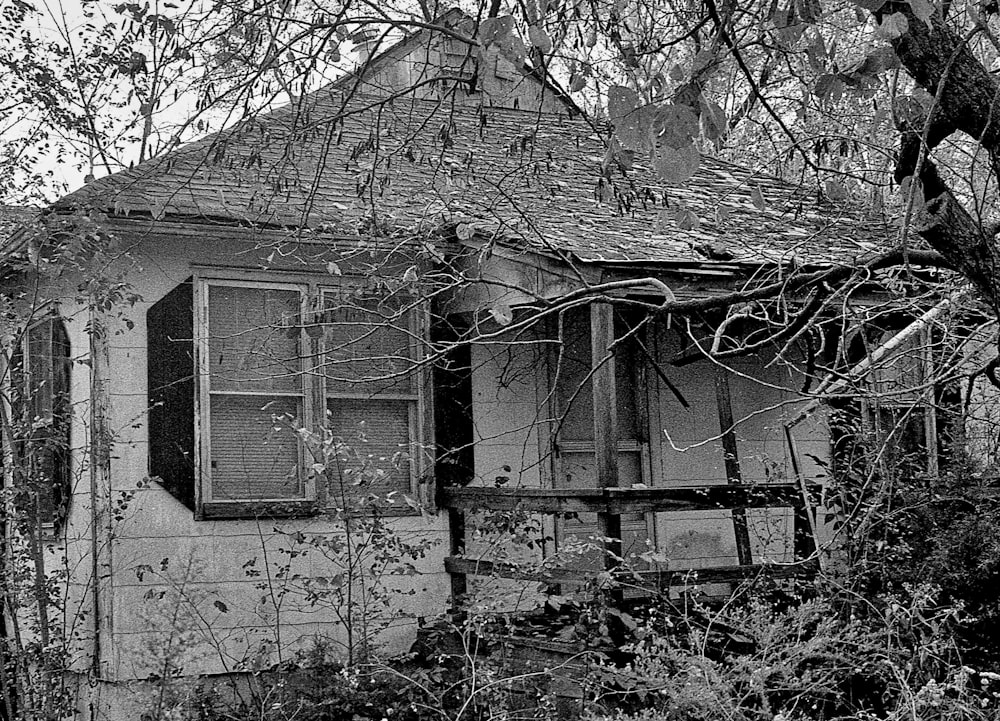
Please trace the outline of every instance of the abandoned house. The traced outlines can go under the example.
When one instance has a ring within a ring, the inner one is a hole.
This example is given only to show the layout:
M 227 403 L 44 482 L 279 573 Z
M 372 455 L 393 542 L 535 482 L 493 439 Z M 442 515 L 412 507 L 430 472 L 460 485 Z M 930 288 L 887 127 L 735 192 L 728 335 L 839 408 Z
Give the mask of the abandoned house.
M 95 717 L 127 717 L 132 683 L 177 668 L 185 674 L 226 674 L 272 665 L 321 640 L 335 650 L 345 647 L 345 611 L 330 589 L 355 583 L 336 543 L 310 544 L 310 539 L 340 536 L 358 505 L 376 512 L 413 552 L 402 572 L 385 576 L 385 603 L 364 615 L 386 617 L 375 636 L 384 649 L 406 649 L 419 623 L 446 612 L 454 593 L 499 604 L 518 576 L 560 584 L 604 566 L 588 538 L 620 533 L 619 554 L 679 586 L 697 569 L 699 582 L 719 589 L 766 566 L 795 574 L 825 531 L 806 509 L 802 491 L 829 476 L 832 437 L 826 411 L 806 394 L 809 359 L 802 343 L 711 361 L 707 355 L 719 317 L 657 313 L 663 302 L 707 300 L 795 270 L 847 265 L 885 245 L 894 229 L 764 175 L 707 158 L 682 187 L 667 187 L 644 168 L 608 170 L 605 140 L 564 94 L 491 50 L 479 57 L 455 41 L 421 31 L 376 55 L 364 72 L 126 171 L 92 181 L 45 211 L 63 235 L 16 234 L 6 248 L 36 268 L 64 257 L 52 245 L 73 236 L 100 247 L 100 280 L 88 277 L 82 263 L 53 273 L 20 273 L 17 282 L 48 302 L 32 312 L 12 382 L 23 386 L 32 423 L 69 449 L 39 454 L 50 485 L 38 493 L 38 514 L 68 578 L 67 612 Z M 534 543 L 477 530 L 472 509 L 524 511 Z M 899 348 L 925 332 L 909 319 L 882 328 L 888 339 L 911 327 Z M 926 448 L 931 408 L 914 441 Z

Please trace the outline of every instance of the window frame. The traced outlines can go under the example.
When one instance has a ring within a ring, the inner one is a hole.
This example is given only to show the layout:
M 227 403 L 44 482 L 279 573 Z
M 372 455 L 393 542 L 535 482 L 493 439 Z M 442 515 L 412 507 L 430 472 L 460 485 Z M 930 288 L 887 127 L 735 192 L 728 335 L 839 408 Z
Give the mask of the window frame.
M 904 346 L 891 352 L 870 369 L 865 381 L 866 391 L 861 398 L 861 429 L 864 434 L 878 443 L 892 442 L 899 443 L 901 438 L 898 434 L 910 422 L 920 422 L 923 447 L 918 449 L 923 472 L 932 477 L 939 473 L 939 443 L 937 425 L 937 408 L 934 402 L 935 384 L 927 385 L 928 379 L 934 376 L 933 339 L 930 329 L 922 327 Z M 905 327 L 885 329 L 866 351 L 866 357 L 903 331 Z M 909 391 L 899 379 L 906 374 L 895 365 L 900 362 L 912 365 L 910 372 L 917 375 L 917 386 Z M 902 386 L 903 390 L 894 394 L 883 386 L 892 384 Z M 916 358 L 908 354 L 914 351 L 919 354 Z M 916 347 L 907 349 L 911 343 Z
M 426 427 L 422 419 L 426 402 L 426 373 L 422 365 L 422 349 L 419 340 L 427 337 L 423 330 L 426 325 L 422 320 L 426 311 L 423 303 L 415 302 L 412 308 L 406 312 L 408 316 L 406 321 L 410 359 L 419 369 L 410 379 L 411 393 L 355 393 L 331 392 L 328 387 L 325 370 L 312 374 L 319 379 L 319 402 L 315 408 L 325 416 L 328 401 L 335 399 L 350 400 L 378 400 L 407 403 L 407 421 L 409 464 L 409 494 L 417 493 L 420 475 L 426 467 L 420 447 L 426 435 Z M 327 294 L 345 296 L 345 288 L 326 284 L 317 284 L 315 297 L 321 313 L 325 311 L 325 299 Z M 327 354 L 326 339 L 325 335 L 318 339 L 316 358 L 319 364 L 325 363 Z M 353 290 L 361 286 L 355 285 Z
M 4 451 L 5 455 L 17 452 L 21 457 L 23 480 L 30 484 L 45 465 L 51 465 L 52 477 L 45 478 L 47 489 L 52 493 L 47 515 L 43 516 L 40 500 L 36 499 L 32 525 L 41 540 L 54 541 L 65 518 L 71 493 L 72 453 L 72 341 L 58 303 L 49 301 L 26 323 L 16 337 L 17 347 L 3 381 L 6 391 L 4 400 L 12 430 L 16 427 L 24 431 L 24 436 L 16 432 L 8 441 L 13 445 Z M 31 352 L 32 335 L 45 328 L 48 362 L 43 365 L 41 374 L 35 369 L 36 355 Z M 44 415 L 33 415 L 34 379 L 39 378 L 47 387 L 47 407 Z M 56 356 L 56 333 L 61 336 L 58 343 L 66 350 L 65 356 Z M 30 489 L 37 495 L 44 486 L 39 485 Z M 65 389 L 56 386 L 64 374 Z
M 408 403 L 407 422 L 409 454 L 408 485 L 402 492 L 416 496 L 419 490 L 419 480 L 427 473 L 429 460 L 423 449 L 433 447 L 432 426 L 427 422 L 429 412 L 428 373 L 423 364 L 421 341 L 427 337 L 427 303 L 413 294 L 413 304 L 406 311 L 410 336 L 409 349 L 415 367 L 412 394 L 340 394 L 328 391 L 323 365 L 326 353 L 325 338 L 312 338 L 305 328 L 314 322 L 317 309 L 322 309 L 325 294 L 345 295 L 371 285 L 364 276 L 341 276 L 335 282 L 297 273 L 256 273 L 203 267 L 192 272 L 194 349 L 196 380 L 194 405 L 195 513 L 198 520 L 310 516 L 333 510 L 327 489 L 308 468 L 311 463 L 308 451 L 301 440 L 297 441 L 302 488 L 302 498 L 258 499 L 217 499 L 212 496 L 211 465 L 211 399 L 213 394 L 300 398 L 303 426 L 316 430 L 324 424 L 327 398 L 337 398 L 401 400 Z M 298 338 L 300 368 L 299 393 L 269 392 L 211 391 L 209 298 L 212 286 L 249 288 L 264 290 L 294 290 L 300 293 L 300 324 Z M 403 502 L 382 507 L 382 512 L 387 516 L 412 515 L 418 512 Z

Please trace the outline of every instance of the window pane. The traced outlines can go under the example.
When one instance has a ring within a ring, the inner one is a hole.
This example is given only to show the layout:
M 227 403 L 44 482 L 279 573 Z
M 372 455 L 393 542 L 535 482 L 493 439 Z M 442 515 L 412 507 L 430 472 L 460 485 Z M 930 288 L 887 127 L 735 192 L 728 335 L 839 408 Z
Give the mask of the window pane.
M 324 370 L 327 380 L 327 390 L 331 393 L 412 393 L 413 383 L 411 340 L 409 324 L 410 313 L 402 312 L 398 300 L 336 296 L 332 294 L 325 294 L 323 316 L 325 347 Z
M 258 396 L 236 396 L 216 395 L 211 397 L 211 431 L 210 435 L 212 494 L 214 500 L 239 500 L 301 498 L 303 491 L 300 479 L 298 442 L 293 430 L 284 424 L 274 422 L 271 416 L 287 414 L 297 418 L 300 414 L 299 401 L 293 398 L 270 399 Z
M 54 410 L 54 395 L 55 367 L 53 361 L 53 321 L 46 320 L 26 330 L 27 362 L 27 406 L 28 416 L 26 420 L 30 425 L 39 422 L 52 422 Z
M 564 314 L 560 335 L 562 346 L 557 357 L 557 368 L 556 391 L 558 406 L 562 415 L 560 433 L 560 438 L 565 441 L 593 441 L 594 435 L 593 404 L 593 392 L 589 377 L 592 369 L 589 307 L 569 311 Z
M 212 390 L 298 391 L 300 387 L 299 329 L 300 295 L 298 291 L 211 285 L 209 289 L 209 366 Z
M 871 372 L 872 391 L 886 403 L 904 404 L 914 402 L 920 397 L 922 381 L 922 368 L 925 349 L 921 334 L 917 334 L 907 340 L 881 359 L 873 364 Z M 888 331 L 882 334 L 875 346 L 876 348 L 890 341 L 899 331 Z
M 590 378 L 592 371 L 592 355 L 589 306 L 565 312 L 561 332 L 562 345 L 556 389 L 558 404 L 564 415 L 559 435 L 563 441 L 592 441 L 594 437 L 593 392 Z M 616 397 L 619 440 L 645 440 L 640 415 L 640 396 L 636 386 L 637 370 L 646 360 L 638 356 L 634 342 L 619 343 L 615 351 Z M 630 328 L 621 317 L 616 317 L 615 337 L 622 337 Z
M 381 494 L 394 490 L 406 492 L 410 491 L 410 440 L 409 409 L 413 402 L 407 401 L 329 399 L 328 404 L 328 424 L 334 435 L 342 438 L 352 452 L 341 457 L 345 460 L 341 473 L 330 473 L 330 505 L 337 505 L 342 485 L 348 491 L 361 484 L 364 491 Z

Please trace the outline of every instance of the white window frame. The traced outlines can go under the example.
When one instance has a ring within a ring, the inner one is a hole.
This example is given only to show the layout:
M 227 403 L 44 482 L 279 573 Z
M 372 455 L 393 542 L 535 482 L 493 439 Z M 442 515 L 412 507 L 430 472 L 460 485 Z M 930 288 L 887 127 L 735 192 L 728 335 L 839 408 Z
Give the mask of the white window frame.
M 404 491 L 416 495 L 420 478 L 428 470 L 430 461 L 423 450 L 429 442 L 432 446 L 427 370 L 422 367 L 422 340 L 427 338 L 427 305 L 413 296 L 414 304 L 407 308 L 411 358 L 420 369 L 414 375 L 412 392 L 403 394 L 340 393 L 327 391 L 325 373 L 322 368 L 326 352 L 325 339 L 315 341 L 304 331 L 316 308 L 322 308 L 325 294 L 344 295 L 367 285 L 365 277 L 346 277 L 337 285 L 299 274 L 268 273 L 265 277 L 249 272 L 205 269 L 193 272 L 195 365 L 197 372 L 194 427 L 196 468 L 195 479 L 195 501 L 198 518 L 235 518 L 262 515 L 306 515 L 311 512 L 325 510 L 329 504 L 325 489 L 318 487 L 315 476 L 307 472 L 312 461 L 302 442 L 298 441 L 302 494 L 300 498 L 214 499 L 212 493 L 211 470 L 211 398 L 213 394 L 301 398 L 302 426 L 314 429 L 323 425 L 327 398 L 400 400 L 408 402 L 409 487 Z M 298 342 L 300 364 L 300 393 L 280 392 L 211 391 L 209 333 L 209 297 L 211 286 L 253 288 L 264 290 L 294 290 L 299 292 L 301 325 Z M 412 513 L 406 504 L 398 503 L 383 509 L 387 515 Z
M 300 329 L 298 342 L 299 370 L 300 376 L 298 393 L 278 391 L 218 391 L 211 388 L 209 341 L 209 299 L 212 287 L 233 287 L 266 290 L 297 291 L 300 296 L 300 318 L 307 308 L 308 298 L 308 286 L 300 283 L 270 282 L 211 277 L 197 277 L 195 285 L 195 329 L 198 378 L 198 389 L 195 407 L 195 445 L 199 466 L 197 474 L 196 497 L 199 508 L 215 506 L 219 508 L 249 504 L 301 504 L 314 502 L 316 497 L 315 481 L 306 474 L 302 445 L 298 443 L 298 461 L 301 495 L 291 498 L 215 499 L 213 495 L 211 453 L 211 400 L 213 395 L 297 398 L 301 399 L 303 421 L 312 418 L 310 380 L 305 364 L 304 332 Z
M 347 393 L 332 391 L 327 388 L 325 371 L 315 374 L 321 386 L 322 404 L 318 410 L 320 414 L 325 414 L 326 402 L 336 399 L 351 400 L 378 400 L 407 402 L 407 416 L 409 468 L 409 493 L 416 493 L 419 477 L 425 468 L 421 442 L 425 436 L 422 410 L 426 404 L 426 374 L 421 370 L 414 374 L 411 380 L 411 393 Z M 407 328 L 409 335 L 409 349 L 411 362 L 420 364 L 422 349 L 419 340 L 427 336 L 423 331 L 421 304 L 415 303 L 407 311 Z M 315 290 L 320 309 L 326 308 L 325 299 L 328 294 L 343 297 L 348 288 L 320 284 Z M 324 363 L 326 358 L 326 339 L 324 335 L 319 344 L 319 363 Z

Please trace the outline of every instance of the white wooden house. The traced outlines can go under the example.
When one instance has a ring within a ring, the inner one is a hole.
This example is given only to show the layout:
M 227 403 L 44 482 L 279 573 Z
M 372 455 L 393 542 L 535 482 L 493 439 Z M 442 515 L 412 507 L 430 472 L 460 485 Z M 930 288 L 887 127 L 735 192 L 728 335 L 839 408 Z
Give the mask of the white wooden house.
M 309 578 L 333 579 L 337 570 L 308 539 L 343 531 L 343 510 L 364 493 L 393 496 L 379 506 L 403 539 L 426 546 L 408 574 L 388 577 L 392 601 L 378 638 L 388 651 L 406 649 L 421 621 L 447 612 L 452 591 L 484 589 L 461 581 L 488 542 L 466 529 L 464 558 L 454 526 L 464 504 L 578 511 L 576 518 L 543 516 L 540 535 L 552 538 L 525 551 L 508 539 L 483 557 L 496 562 L 550 557 L 620 520 L 624 555 L 643 556 L 646 569 L 727 569 L 714 580 L 735 579 L 734 566 L 794 561 L 796 540 L 788 484 L 823 480 L 830 460 L 830 431 L 820 411 L 794 426 L 797 457 L 790 456 L 786 428 L 805 404 L 806 356 L 794 347 L 780 363 L 766 350 L 717 365 L 695 344 L 684 317 L 664 314 L 629 334 L 663 300 L 706 300 L 793 269 L 847 266 L 885 245 L 891 228 L 767 176 L 709 159 L 685 187 L 666 187 L 645 169 L 607 168 L 603 139 L 561 92 L 495 54 L 482 58 L 425 31 L 405 39 L 376 58 L 364 73 L 133 168 L 92 182 L 50 207 L 47 222 L 76 227 L 115 249 L 100 257 L 105 286 L 81 290 L 84 269 L 43 277 L 40 296 L 49 300 L 25 337 L 31 392 L 51 391 L 30 413 L 55 418 L 71 452 L 55 460 L 58 495 L 43 500 L 55 544 L 64 551 L 76 662 L 94 718 L 132 718 L 147 698 L 135 683 L 175 668 L 184 674 L 229 674 L 273 665 L 322 638 L 341 650 L 346 638 L 341 611 L 310 596 Z M 651 491 L 732 486 L 735 479 L 747 485 L 785 484 L 762 509 L 704 509 L 681 492 L 668 504 Z M 316 457 L 292 428 L 324 428 L 358 450 L 337 474 L 315 472 Z M 7 246 L 31 267 L 60 241 L 23 233 Z M 650 491 L 652 499 L 622 512 L 608 487 Z M 477 83 L 427 82 L 438 72 L 473 75 Z M 563 565 L 593 569 L 595 555 L 583 552 Z M 677 209 L 692 210 L 700 224 L 676 223 Z M 607 303 L 591 303 L 585 289 L 597 285 Z M 589 500 L 559 490 L 593 487 Z M 90 301 L 118 292 L 108 306 Z

